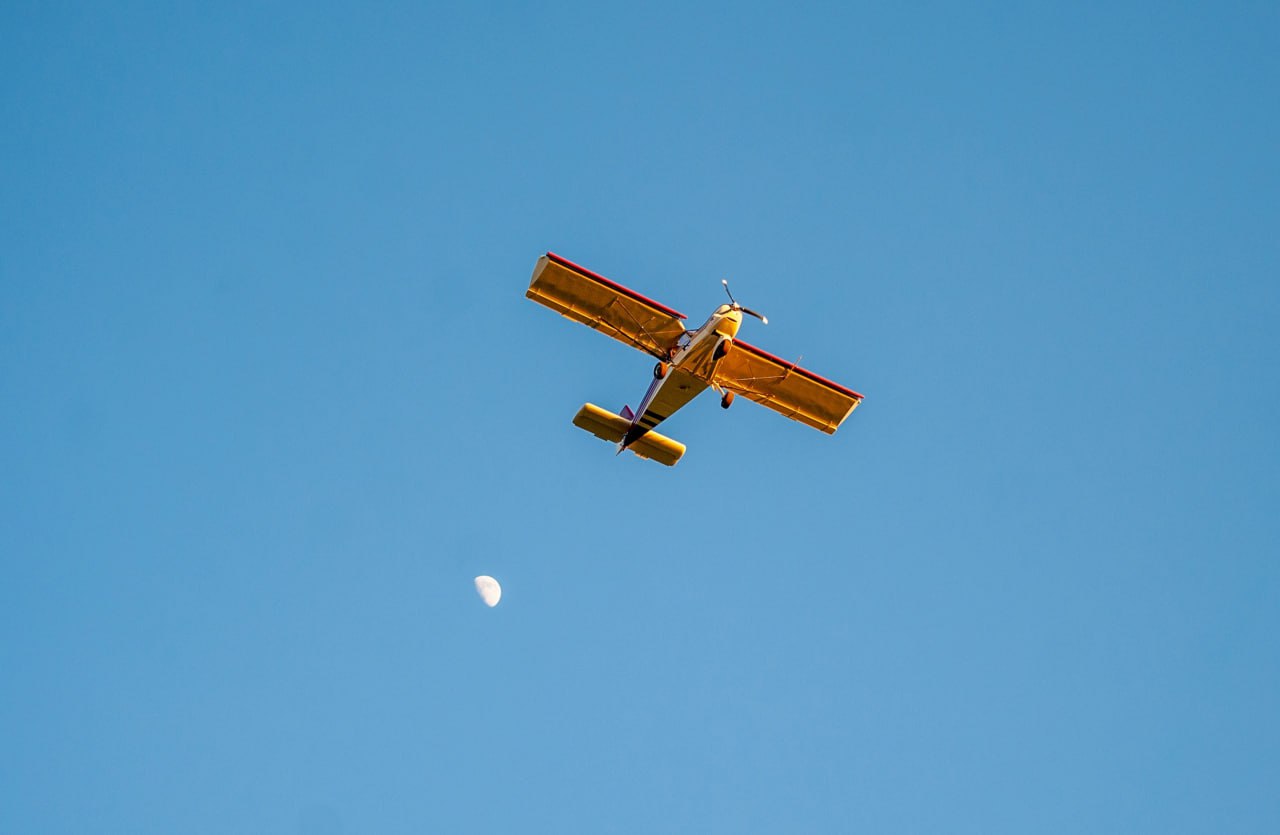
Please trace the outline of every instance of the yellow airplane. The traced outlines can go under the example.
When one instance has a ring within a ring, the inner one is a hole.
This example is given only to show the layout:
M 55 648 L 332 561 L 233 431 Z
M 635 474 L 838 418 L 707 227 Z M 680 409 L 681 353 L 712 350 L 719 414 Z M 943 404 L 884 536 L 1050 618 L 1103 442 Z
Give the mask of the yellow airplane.
M 654 379 L 635 413 L 626 405 L 618 415 L 587 402 L 572 420 L 575 425 L 607 441 L 618 443 L 618 453 L 628 449 L 639 456 L 673 467 L 685 452 L 685 446 L 652 430 L 708 387 L 721 394 L 721 404 L 726 410 L 738 394 L 831 435 L 859 404 L 864 396 L 735 338 L 745 313 L 768 323 L 765 317 L 738 304 L 723 282 L 731 303 L 720 305 L 699 329 L 686 330 L 684 315 L 548 251 L 536 264 L 526 297 L 657 358 Z

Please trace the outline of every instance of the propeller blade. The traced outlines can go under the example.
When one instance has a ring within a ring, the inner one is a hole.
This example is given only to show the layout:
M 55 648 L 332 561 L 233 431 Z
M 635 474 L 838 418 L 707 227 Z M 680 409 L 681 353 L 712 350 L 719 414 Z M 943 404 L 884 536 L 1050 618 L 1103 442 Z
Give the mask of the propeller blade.
M 768 324 L 767 318 L 761 314 L 741 306 L 736 300 L 729 289 L 727 279 L 722 279 L 722 284 L 731 301 L 732 307 L 761 320 L 763 324 Z

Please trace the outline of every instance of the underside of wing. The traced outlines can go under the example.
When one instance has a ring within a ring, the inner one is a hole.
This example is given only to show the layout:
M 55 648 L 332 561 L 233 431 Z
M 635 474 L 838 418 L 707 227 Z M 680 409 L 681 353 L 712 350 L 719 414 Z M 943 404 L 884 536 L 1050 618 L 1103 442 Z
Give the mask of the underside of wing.
M 536 263 L 527 297 L 544 305 L 561 314 L 657 357 L 666 358 L 670 349 L 685 331 L 684 316 L 677 312 L 552 253 L 548 253 Z
M 862 400 L 862 395 L 739 340 L 735 340 L 731 349 L 717 364 L 714 371 L 714 382 L 724 388 L 735 392 L 791 418 L 830 434 L 847 418 Z

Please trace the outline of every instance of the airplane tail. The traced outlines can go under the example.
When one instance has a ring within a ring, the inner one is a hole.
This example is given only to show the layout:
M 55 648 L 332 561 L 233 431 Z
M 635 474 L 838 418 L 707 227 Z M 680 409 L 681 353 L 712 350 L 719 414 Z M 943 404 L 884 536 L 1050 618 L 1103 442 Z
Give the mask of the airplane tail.
M 604 440 L 617 443 L 622 441 L 631 425 L 631 421 L 587 402 L 579 411 L 573 420 L 573 424 Z M 686 448 L 683 444 L 650 430 L 632 443 L 626 448 L 643 458 L 651 459 L 668 466 L 674 466 L 685 452 Z

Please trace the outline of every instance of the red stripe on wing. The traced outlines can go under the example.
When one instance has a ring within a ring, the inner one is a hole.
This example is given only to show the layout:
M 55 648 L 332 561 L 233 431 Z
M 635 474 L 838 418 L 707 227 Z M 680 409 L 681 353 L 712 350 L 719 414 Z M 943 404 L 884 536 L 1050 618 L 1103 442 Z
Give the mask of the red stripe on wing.
M 548 251 L 546 254 L 549 259 L 565 267 L 599 282 L 616 291 L 642 302 L 653 306 L 665 313 L 681 320 L 686 319 L 685 315 L 604 277 L 554 253 Z
M 735 349 L 745 349 L 767 359 L 789 368 L 793 371 L 854 398 L 862 401 L 863 395 L 805 369 L 800 367 L 796 363 L 785 360 L 746 342 L 735 339 L 733 343 Z

